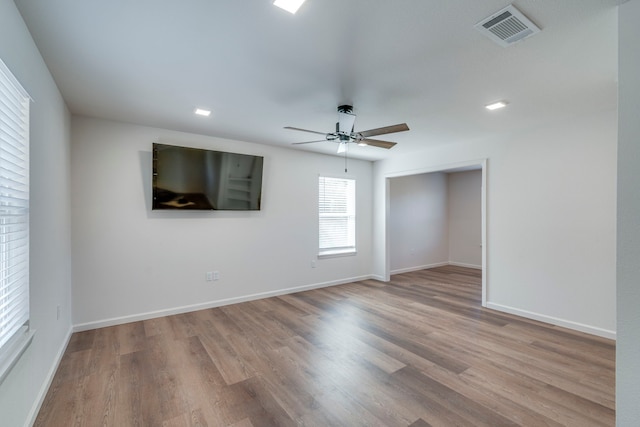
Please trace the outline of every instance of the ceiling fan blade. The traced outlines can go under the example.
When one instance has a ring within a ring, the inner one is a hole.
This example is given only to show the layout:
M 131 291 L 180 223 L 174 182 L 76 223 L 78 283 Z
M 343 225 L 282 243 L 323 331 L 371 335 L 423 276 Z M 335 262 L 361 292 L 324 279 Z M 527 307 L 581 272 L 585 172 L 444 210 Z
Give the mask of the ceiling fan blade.
M 323 132 L 319 132 L 305 129 L 287 126 L 283 128 L 286 129 L 300 131 L 317 134 L 320 135 L 327 135 L 327 133 Z
M 297 142 L 291 143 L 294 145 L 306 144 L 313 143 L 328 141 L 326 140 L 328 139 L 324 139 L 322 140 L 307 141 L 303 142 Z
M 409 129 L 406 123 L 401 123 L 403 124 L 398 124 L 369 130 L 358 132 L 356 133 L 365 138 L 372 136 L 399 132 L 408 131 Z
M 366 145 L 371 146 L 382 148 L 389 149 L 396 145 L 398 143 L 387 141 L 377 140 L 365 138 L 357 140 L 358 144 Z

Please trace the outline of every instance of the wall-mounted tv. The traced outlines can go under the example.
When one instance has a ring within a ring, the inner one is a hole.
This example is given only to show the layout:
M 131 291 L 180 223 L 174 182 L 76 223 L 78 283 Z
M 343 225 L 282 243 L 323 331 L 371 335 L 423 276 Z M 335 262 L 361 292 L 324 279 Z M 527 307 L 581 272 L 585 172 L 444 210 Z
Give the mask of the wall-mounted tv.
M 262 185 L 263 157 L 258 156 L 232 153 L 153 143 L 153 175 L 152 179 L 153 193 L 152 210 L 260 210 Z

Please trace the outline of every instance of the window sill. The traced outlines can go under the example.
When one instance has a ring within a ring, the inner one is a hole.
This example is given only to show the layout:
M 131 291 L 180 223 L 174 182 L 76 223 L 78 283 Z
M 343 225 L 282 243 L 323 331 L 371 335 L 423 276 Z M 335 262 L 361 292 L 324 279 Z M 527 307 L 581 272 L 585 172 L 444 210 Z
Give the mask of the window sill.
M 354 249 L 347 249 L 349 250 L 344 250 L 326 251 L 318 254 L 318 259 L 334 258 L 337 257 L 353 256 L 357 255 L 357 251 Z
M 25 326 L 24 331 L 18 332 L 13 338 L 6 343 L 0 351 L 0 385 L 7 376 L 31 343 L 36 330 L 28 329 Z

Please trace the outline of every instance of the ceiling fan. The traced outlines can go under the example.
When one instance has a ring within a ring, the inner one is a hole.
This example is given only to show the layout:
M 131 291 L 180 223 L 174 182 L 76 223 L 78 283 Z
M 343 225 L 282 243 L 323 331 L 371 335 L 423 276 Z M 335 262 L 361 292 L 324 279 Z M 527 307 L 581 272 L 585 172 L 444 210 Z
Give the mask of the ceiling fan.
M 338 119 L 335 132 L 326 133 L 293 127 L 287 126 L 286 129 L 301 131 L 320 135 L 324 135 L 325 139 L 293 143 L 294 145 L 320 142 L 325 141 L 334 141 L 339 143 L 338 149 L 338 153 L 346 152 L 347 143 L 355 143 L 362 146 L 370 146 L 389 149 L 397 144 L 394 142 L 372 139 L 369 137 L 380 135 L 406 131 L 410 130 L 406 123 L 399 124 L 363 131 L 354 132 L 354 126 L 356 115 L 352 113 L 353 109 L 352 105 L 342 105 L 338 107 Z

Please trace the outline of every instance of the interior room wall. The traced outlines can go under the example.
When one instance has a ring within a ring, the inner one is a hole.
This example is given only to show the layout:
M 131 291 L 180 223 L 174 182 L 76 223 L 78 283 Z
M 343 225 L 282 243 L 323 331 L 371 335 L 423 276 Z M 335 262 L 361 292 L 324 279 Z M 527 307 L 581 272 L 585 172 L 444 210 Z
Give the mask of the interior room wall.
M 474 268 L 482 268 L 482 170 L 477 170 L 447 173 L 447 192 L 449 227 L 449 233 L 448 237 L 449 247 L 448 260 L 450 264 Z
M 390 264 L 391 274 L 395 274 L 449 264 L 477 268 L 482 268 L 482 234 L 481 196 L 482 170 L 459 172 L 433 172 L 397 177 L 389 179 L 389 218 Z
M 487 301 L 489 307 L 609 337 L 615 336 L 615 234 L 617 115 L 614 105 L 599 113 L 562 123 L 546 123 L 516 135 L 504 134 L 491 139 L 437 146 L 427 149 L 420 155 L 400 155 L 374 164 L 374 240 L 373 267 L 375 276 L 384 278 L 388 271 L 389 244 L 387 240 L 388 190 L 388 177 L 442 169 L 465 162 L 487 159 L 487 258 L 488 266 Z
M 617 276 L 617 324 L 618 328 L 616 354 L 616 411 L 617 425 L 621 427 L 636 425 L 640 419 L 640 328 L 640 222 L 640 179 L 639 175 L 640 153 L 640 77 L 640 61 L 637 44 L 640 39 L 640 27 L 636 24 L 640 18 L 640 1 L 634 0 L 619 6 L 619 123 L 618 168 Z
M 371 162 L 349 159 L 348 174 L 344 174 L 344 158 L 286 149 L 74 116 L 72 120 L 72 151 L 71 155 L 73 247 L 73 321 L 79 330 L 228 303 L 307 288 L 346 282 L 371 277 Z M 171 144 L 264 156 L 262 207 L 260 211 L 244 212 L 213 211 L 199 212 L 151 211 L 151 142 Z M 356 178 L 357 255 L 317 259 L 318 244 L 317 201 L 319 174 Z M 220 281 L 205 282 L 205 273 L 219 271 Z
M 0 386 L 0 424 L 4 426 L 16 426 L 29 425 L 32 421 L 70 335 L 71 329 L 71 264 L 69 166 L 70 115 L 64 102 L 13 1 L 9 0 L 0 0 L 0 57 L 32 97 L 30 109 L 30 325 L 36 332 L 31 344 Z
M 448 238 L 449 232 L 449 227 L 447 203 L 447 173 L 430 173 L 394 178 L 390 180 L 390 215 L 389 222 L 391 269 L 393 274 L 447 264 L 448 260 L 449 246 Z

